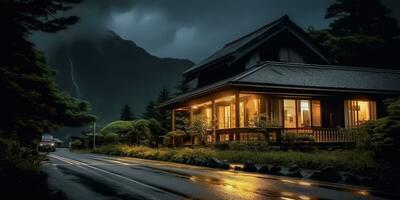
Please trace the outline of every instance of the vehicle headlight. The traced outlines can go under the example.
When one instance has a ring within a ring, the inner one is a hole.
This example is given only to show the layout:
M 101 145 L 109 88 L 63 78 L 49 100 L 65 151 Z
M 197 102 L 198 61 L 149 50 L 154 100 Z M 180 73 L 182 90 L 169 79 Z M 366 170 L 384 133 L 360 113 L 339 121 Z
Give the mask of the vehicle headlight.
M 56 144 L 52 143 L 49 145 L 53 146 Z
M 43 144 L 41 143 L 38 145 L 43 146 Z

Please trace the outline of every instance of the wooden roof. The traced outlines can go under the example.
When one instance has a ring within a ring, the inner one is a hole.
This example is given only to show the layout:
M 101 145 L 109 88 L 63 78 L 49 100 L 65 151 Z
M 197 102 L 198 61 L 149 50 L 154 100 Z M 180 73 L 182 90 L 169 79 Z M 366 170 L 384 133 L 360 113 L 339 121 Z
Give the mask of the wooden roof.
M 325 65 L 279 62 L 273 62 L 269 61 L 256 65 L 244 72 L 232 77 L 194 90 L 162 103 L 159 107 L 162 107 L 197 98 L 224 88 L 229 87 L 242 86 L 258 88 L 278 88 L 294 90 L 326 91 L 347 92 L 377 93 L 392 94 L 400 94 L 400 71 L 396 70 L 373 68 L 366 68 L 345 66 Z

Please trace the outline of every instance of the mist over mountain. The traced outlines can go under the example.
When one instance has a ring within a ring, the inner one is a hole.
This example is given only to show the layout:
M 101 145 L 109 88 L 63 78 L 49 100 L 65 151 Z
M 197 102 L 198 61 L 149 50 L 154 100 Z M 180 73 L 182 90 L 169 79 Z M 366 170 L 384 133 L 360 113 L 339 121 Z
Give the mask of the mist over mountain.
M 95 34 L 91 37 L 83 36 L 76 39 L 69 43 L 62 44 L 54 48 L 46 53 L 48 60 L 50 66 L 57 71 L 56 80 L 60 87 L 68 92 L 75 97 L 89 101 L 91 104 L 93 113 L 100 117 L 98 122 L 101 126 L 112 120 L 118 119 L 121 107 L 126 104 L 130 105 L 136 116 L 140 116 L 149 100 L 157 98 L 159 92 L 164 86 L 172 90 L 180 79 L 183 71 L 191 67 L 194 63 L 191 60 L 170 58 L 160 58 L 152 55 L 131 41 L 123 39 L 111 31 L 103 34 Z

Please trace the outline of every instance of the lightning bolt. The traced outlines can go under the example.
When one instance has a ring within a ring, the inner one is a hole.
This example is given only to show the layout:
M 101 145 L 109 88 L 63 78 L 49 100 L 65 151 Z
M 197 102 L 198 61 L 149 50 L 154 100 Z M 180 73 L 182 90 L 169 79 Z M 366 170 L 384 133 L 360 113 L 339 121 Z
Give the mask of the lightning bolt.
M 70 45 L 68 45 L 68 51 L 67 56 L 69 61 L 70 67 L 70 72 L 71 80 L 75 88 L 78 98 L 80 99 L 81 97 L 80 87 L 79 86 L 75 79 L 74 72 L 74 65 L 71 58 L 70 53 Z

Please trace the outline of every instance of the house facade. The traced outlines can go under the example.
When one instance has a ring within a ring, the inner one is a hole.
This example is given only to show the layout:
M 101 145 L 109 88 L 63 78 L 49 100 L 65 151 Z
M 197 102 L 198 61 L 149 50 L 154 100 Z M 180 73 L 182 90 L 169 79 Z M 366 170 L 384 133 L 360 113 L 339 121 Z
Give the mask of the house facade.
M 196 120 L 200 119 L 207 129 L 207 142 L 249 141 L 266 139 L 266 135 L 262 134 L 262 130 L 268 129 L 270 133 L 267 139 L 271 141 L 280 141 L 282 134 L 288 132 L 305 135 L 309 135 L 315 138 L 315 142 L 352 142 L 354 136 L 338 131 L 342 128 L 356 128 L 367 121 L 376 119 L 385 115 L 384 100 L 388 98 L 397 98 L 400 94 L 400 71 L 377 68 L 365 68 L 335 65 L 337 61 L 321 50 L 303 30 L 292 22 L 289 17 L 285 16 L 227 44 L 221 49 L 183 73 L 186 80 L 197 80 L 197 86 L 194 90 L 174 98 L 158 106 L 172 111 L 172 130 L 176 129 L 176 114 L 187 116 L 191 125 Z

